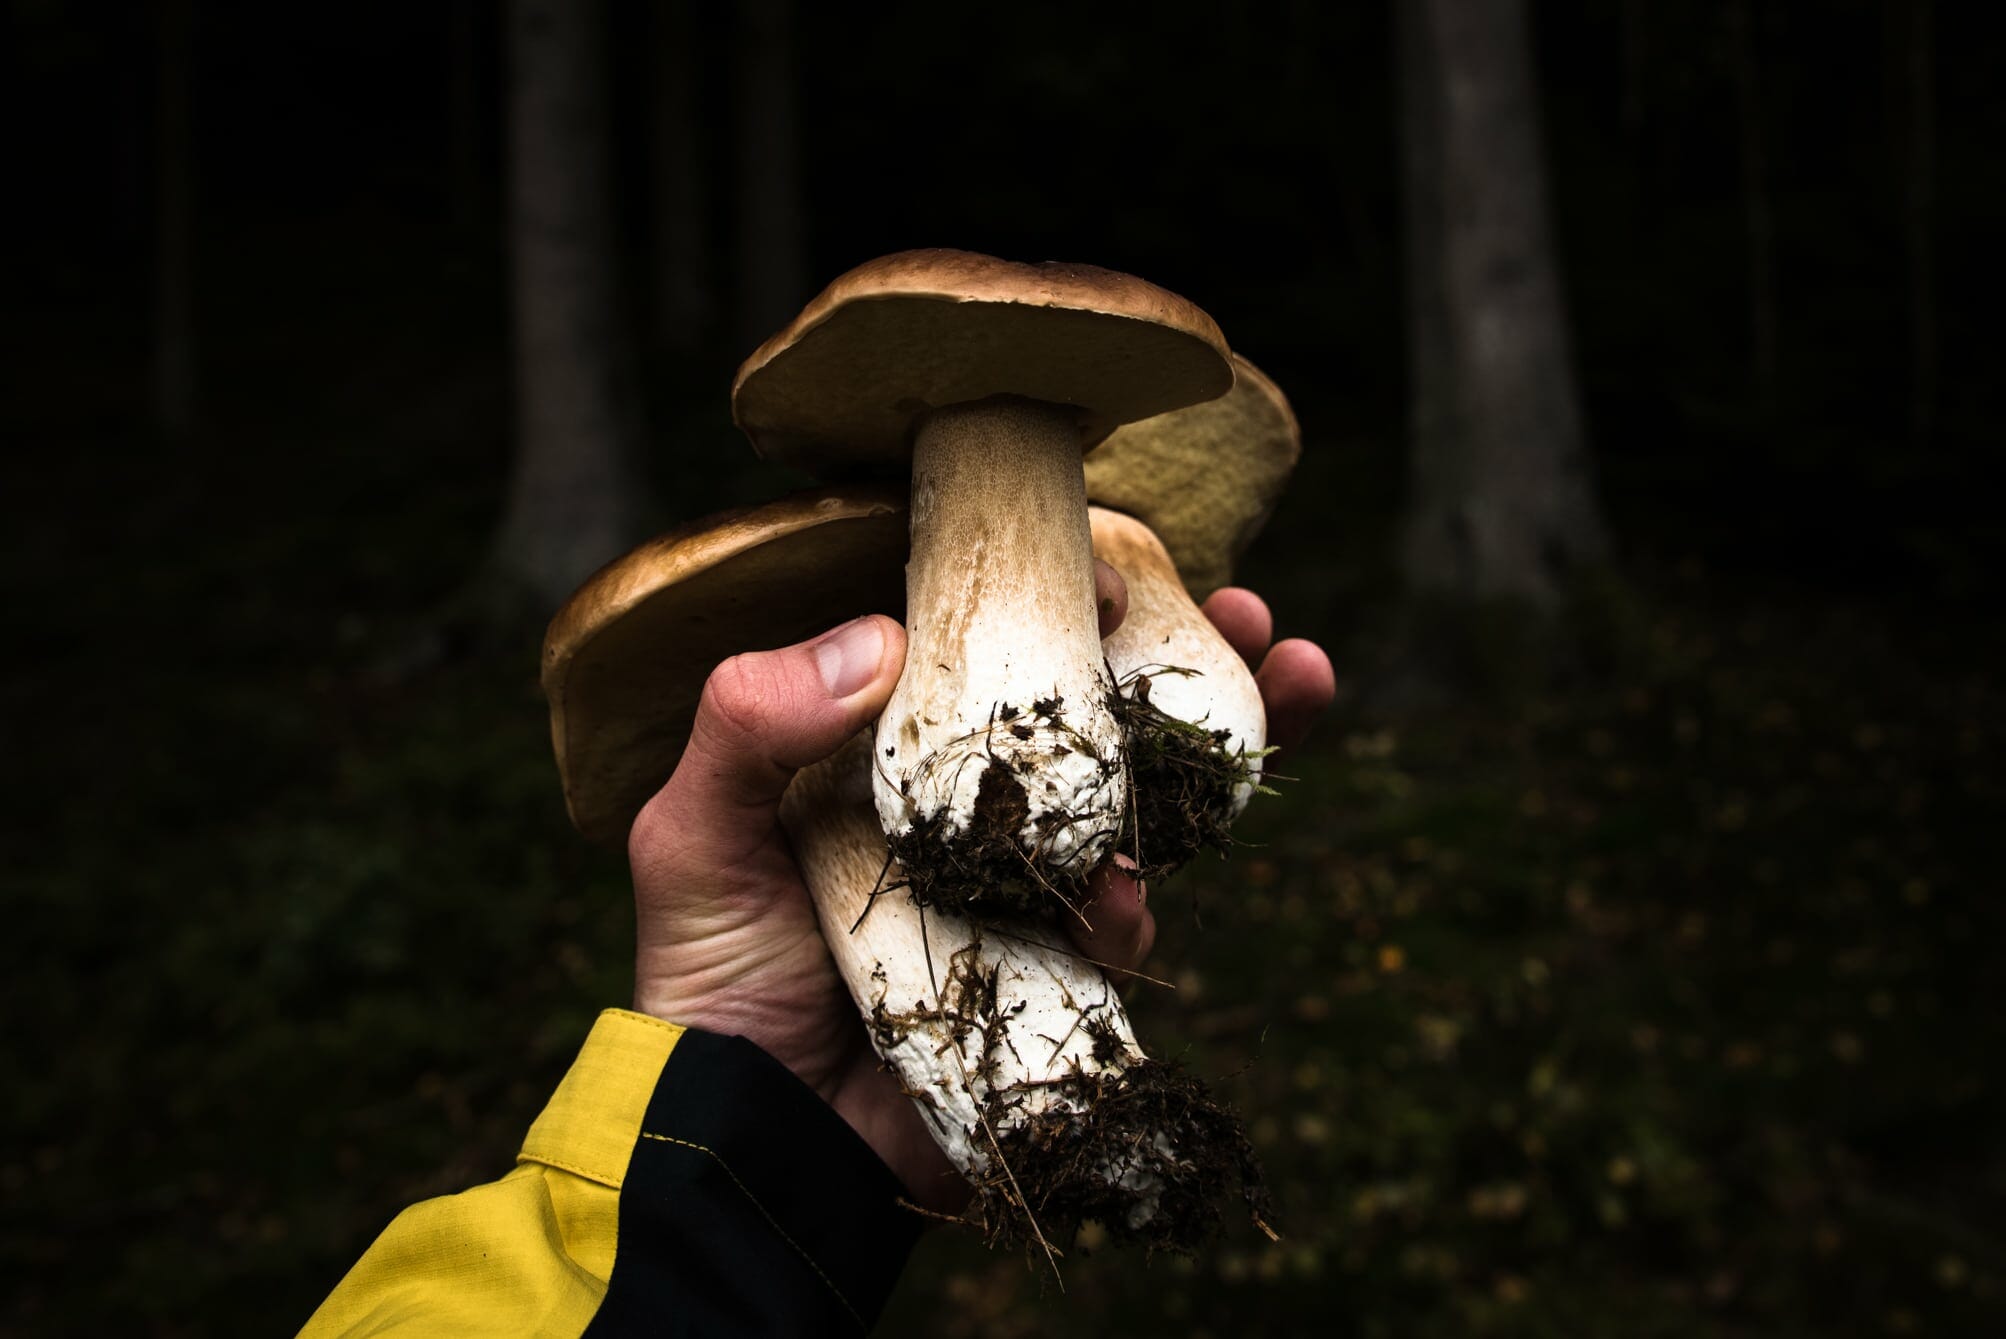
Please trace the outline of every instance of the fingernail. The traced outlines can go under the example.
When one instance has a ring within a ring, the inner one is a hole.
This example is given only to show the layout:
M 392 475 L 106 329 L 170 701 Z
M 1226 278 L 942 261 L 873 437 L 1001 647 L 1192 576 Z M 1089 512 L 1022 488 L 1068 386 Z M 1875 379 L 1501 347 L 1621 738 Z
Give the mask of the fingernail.
M 876 619 L 867 615 L 833 630 L 813 643 L 818 669 L 826 689 L 835 698 L 844 698 L 862 689 L 876 677 L 883 658 L 884 635 Z

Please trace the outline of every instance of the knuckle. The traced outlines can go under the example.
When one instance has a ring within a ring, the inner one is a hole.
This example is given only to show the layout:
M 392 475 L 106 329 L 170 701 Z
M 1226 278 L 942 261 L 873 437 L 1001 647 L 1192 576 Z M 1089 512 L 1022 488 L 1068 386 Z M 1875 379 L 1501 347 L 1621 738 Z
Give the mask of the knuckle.
M 724 741 L 736 741 L 759 736 L 770 717 L 778 686 L 768 657 L 757 653 L 744 653 L 730 658 L 719 664 L 707 679 L 698 708 L 698 720 Z
M 673 865 L 686 842 L 687 814 L 706 786 L 705 778 L 718 772 L 721 765 L 759 751 L 755 744 L 769 731 L 781 685 L 767 654 L 745 653 L 721 662 L 706 679 L 683 755 L 666 784 L 641 808 L 628 832 L 627 848 L 630 864 L 636 869 Z
M 661 822 L 658 816 L 661 801 L 659 792 L 643 806 L 630 827 L 627 839 L 627 853 L 630 867 L 638 870 L 652 864 L 657 855 Z
M 1154 914 L 1145 912 L 1138 925 L 1135 937 L 1135 944 L 1130 960 L 1130 967 L 1140 968 L 1147 959 L 1153 949 L 1156 938 L 1156 927 Z
M 673 776 L 640 810 L 630 827 L 627 838 L 627 854 L 630 868 L 638 876 L 652 873 L 661 867 L 668 856 L 675 828 L 667 813 L 674 803 L 672 796 L 677 784 Z

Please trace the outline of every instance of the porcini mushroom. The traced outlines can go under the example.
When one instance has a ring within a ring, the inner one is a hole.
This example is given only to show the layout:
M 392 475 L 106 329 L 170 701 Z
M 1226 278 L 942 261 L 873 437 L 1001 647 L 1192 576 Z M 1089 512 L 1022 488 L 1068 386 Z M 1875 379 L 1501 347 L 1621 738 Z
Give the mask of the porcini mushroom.
M 1087 875 L 1110 856 L 1128 805 L 1121 729 L 1109 706 L 1114 691 L 1099 645 L 1081 453 L 1119 426 L 1222 395 L 1232 383 L 1223 337 L 1207 315 L 1182 298 L 1132 277 L 1084 265 L 1018 264 L 965 252 L 934 250 L 890 255 L 842 275 L 741 366 L 734 385 L 734 417 L 763 455 L 829 475 L 910 466 L 912 543 L 907 572 L 908 667 L 878 727 L 874 756 L 876 810 L 918 902 L 985 911 L 1042 908 L 1052 893 L 1077 904 Z
M 945 910 L 927 910 L 887 885 L 887 848 L 875 814 L 871 731 L 864 731 L 837 757 L 801 772 L 782 805 L 782 817 L 839 973 L 851 990 L 878 1054 L 894 1069 L 942 1148 L 977 1189 L 972 1213 L 993 1243 L 1067 1242 L 1082 1218 L 1101 1220 L 1116 1238 L 1188 1247 L 1217 1223 L 1216 1199 L 1237 1178 L 1258 1212 L 1257 1175 L 1240 1125 L 1193 1079 L 1143 1053 L 1107 975 L 1056 940 L 1050 925 L 981 923 Z M 542 672 L 566 799 L 576 825 L 590 837 L 618 838 L 675 767 L 709 668 L 736 651 L 786 644 L 863 611 L 900 612 L 906 522 L 894 493 L 856 488 L 819 491 L 692 524 L 637 549 L 589 579 L 551 623 Z
M 1122 697 L 1131 775 L 1131 820 L 1122 845 L 1145 878 L 1162 879 L 1206 846 L 1225 851 L 1230 827 L 1260 783 L 1267 725 L 1259 688 L 1247 665 L 1196 604 L 1230 579 L 1232 564 L 1271 513 L 1300 453 L 1300 430 L 1283 393 L 1251 363 L 1235 354 L 1236 386 L 1221 398 L 1123 427 L 1085 459 L 1095 553 L 1122 573 L 1129 586 L 1129 616 L 1103 644 Z
M 903 496 L 893 489 L 853 487 L 802 492 L 766 504 L 712 515 L 672 530 L 608 564 L 581 586 L 554 617 L 545 636 L 541 682 L 549 705 L 553 746 L 570 815 L 580 832 L 594 841 L 622 841 L 645 802 L 666 782 L 681 754 L 706 678 L 721 660 L 743 651 L 770 649 L 803 640 L 853 615 L 900 611 L 907 529 Z

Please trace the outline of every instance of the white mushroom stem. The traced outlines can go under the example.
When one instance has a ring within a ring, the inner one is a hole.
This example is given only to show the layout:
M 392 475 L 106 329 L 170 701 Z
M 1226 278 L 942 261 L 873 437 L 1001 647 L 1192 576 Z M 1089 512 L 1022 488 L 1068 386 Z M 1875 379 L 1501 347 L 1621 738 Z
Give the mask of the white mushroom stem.
M 947 910 L 917 908 L 902 890 L 882 891 L 889 879 L 885 842 L 871 811 L 869 737 L 862 734 L 834 758 L 802 771 L 782 799 L 781 817 L 811 890 L 831 955 L 856 1000 L 879 1055 L 892 1067 L 955 1167 L 978 1180 L 1014 1128 L 1056 1107 L 1079 1109 L 1056 1085 L 1073 1074 L 1120 1073 L 1144 1058 L 1120 1000 L 1104 973 L 1060 944 L 1050 923 L 978 924 Z M 1132 1192 L 1131 1227 L 1150 1220 L 1157 1199 L 1154 1174 L 1108 1163 L 1105 1179 Z
M 1081 879 L 1110 854 L 1126 804 L 1120 727 L 1107 706 L 1112 690 L 1100 644 L 1079 432 L 1072 411 L 1012 396 L 933 411 L 919 426 L 913 452 L 906 669 L 877 727 L 876 806 L 886 833 L 896 839 L 920 827 L 949 842 L 971 830 L 986 775 L 1001 768 L 984 802 L 993 814 L 1010 780 L 1022 788 L 1025 807 L 1016 832 L 1017 847 L 1039 871 L 1035 878 Z
M 1190 597 L 1168 552 L 1147 524 L 1123 513 L 1096 506 L 1089 510 L 1095 554 L 1121 572 L 1128 588 L 1128 612 L 1123 624 L 1102 643 L 1107 660 L 1124 694 L 1135 696 L 1146 679 L 1149 703 L 1165 714 L 1209 732 L 1226 731 L 1217 748 L 1226 760 L 1245 763 L 1245 777 L 1233 790 L 1226 822 L 1241 813 L 1260 778 L 1266 721 L 1260 690 L 1248 666 Z

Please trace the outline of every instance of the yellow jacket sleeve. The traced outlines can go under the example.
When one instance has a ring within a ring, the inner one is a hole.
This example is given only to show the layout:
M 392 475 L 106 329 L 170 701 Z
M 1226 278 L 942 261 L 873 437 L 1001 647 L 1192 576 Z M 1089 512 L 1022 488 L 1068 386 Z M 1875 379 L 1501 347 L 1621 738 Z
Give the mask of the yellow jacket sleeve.
M 437 1335 L 553 1336 L 864 1333 L 877 1316 L 917 1232 L 917 1219 L 896 1204 L 901 1188 L 880 1160 L 818 1097 L 756 1047 L 618 1009 L 601 1016 L 567 1075 L 525 1139 L 515 1171 L 495 1182 L 413 1206 L 397 1216 L 307 1323 L 302 1339 Z M 859 1234 L 877 1240 L 859 1250 Z

